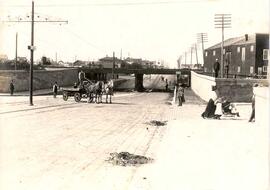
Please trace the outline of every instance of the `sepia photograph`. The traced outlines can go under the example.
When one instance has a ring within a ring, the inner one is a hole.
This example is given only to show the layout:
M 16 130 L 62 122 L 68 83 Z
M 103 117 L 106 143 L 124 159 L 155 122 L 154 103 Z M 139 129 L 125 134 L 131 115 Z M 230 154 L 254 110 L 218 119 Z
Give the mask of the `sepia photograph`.
M 270 186 L 269 75 L 270 70 L 268 66 L 269 58 L 270 0 L 13 0 L 0 0 L 0 190 L 269 190 Z

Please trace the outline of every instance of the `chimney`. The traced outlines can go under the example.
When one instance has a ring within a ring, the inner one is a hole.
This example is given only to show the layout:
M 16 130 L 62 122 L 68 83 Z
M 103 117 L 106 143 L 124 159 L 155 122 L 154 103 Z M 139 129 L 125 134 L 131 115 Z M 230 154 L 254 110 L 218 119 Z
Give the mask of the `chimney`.
M 245 34 L 245 41 L 248 41 L 248 34 Z

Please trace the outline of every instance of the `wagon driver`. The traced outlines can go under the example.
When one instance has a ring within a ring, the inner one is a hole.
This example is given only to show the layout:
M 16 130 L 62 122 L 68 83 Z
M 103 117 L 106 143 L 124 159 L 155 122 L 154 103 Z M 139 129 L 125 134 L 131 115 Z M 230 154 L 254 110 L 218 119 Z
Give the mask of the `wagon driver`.
M 83 84 L 83 82 L 85 78 L 85 73 L 81 70 L 78 75 L 79 83 L 80 86 L 84 85 Z

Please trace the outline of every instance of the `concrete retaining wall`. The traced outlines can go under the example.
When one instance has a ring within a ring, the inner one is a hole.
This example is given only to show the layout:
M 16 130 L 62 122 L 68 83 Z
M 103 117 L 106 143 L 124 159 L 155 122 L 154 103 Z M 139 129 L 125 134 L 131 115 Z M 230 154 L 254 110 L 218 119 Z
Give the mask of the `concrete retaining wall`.
M 254 88 L 255 100 L 255 119 L 256 125 L 264 128 L 267 130 L 269 127 L 269 107 L 270 107 L 269 100 L 269 88 L 267 87 L 256 87 Z
M 208 101 L 211 97 L 212 86 L 215 86 L 216 85 L 215 78 L 213 77 L 208 76 L 204 75 L 198 74 L 195 72 L 191 71 L 191 89 L 199 96 L 200 96 L 203 100 Z
M 59 70 L 37 71 L 35 70 L 33 73 L 33 86 L 34 90 L 45 89 L 51 88 L 55 81 L 57 82 L 59 86 L 70 86 L 74 84 L 74 82 L 77 82 L 78 74 L 78 69 L 57 69 Z M 12 80 L 14 81 L 15 91 L 16 92 L 29 90 L 29 72 L 25 71 L 8 71 L 4 70 L 6 71 L 0 71 L 0 92 L 5 92 L 3 93 L 9 92 L 9 84 Z
M 261 86 L 268 86 L 268 80 L 266 79 L 234 79 L 228 78 L 230 79 L 222 78 L 216 78 L 195 73 L 196 72 L 191 72 L 191 87 L 193 91 L 203 99 L 207 102 L 209 100 L 212 88 L 212 86 L 216 85 L 217 89 L 217 96 L 219 97 L 223 96 L 227 98 L 229 101 L 234 102 L 251 102 L 252 97 L 253 93 L 252 88 L 255 83 L 260 85 Z
M 264 79 L 232 79 L 218 78 L 216 79 L 217 91 L 219 96 L 224 96 L 230 100 L 228 101 L 235 102 L 251 102 L 253 91 L 252 93 L 252 88 L 254 84 L 258 84 L 264 86 L 268 86 L 268 80 Z

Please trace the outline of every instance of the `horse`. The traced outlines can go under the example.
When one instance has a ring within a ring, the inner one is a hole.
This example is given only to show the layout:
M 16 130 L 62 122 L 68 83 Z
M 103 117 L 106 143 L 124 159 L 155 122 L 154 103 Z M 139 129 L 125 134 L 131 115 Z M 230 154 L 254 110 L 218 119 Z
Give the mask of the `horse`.
M 103 82 L 101 81 L 96 82 L 98 83 L 88 83 L 86 86 L 85 84 L 85 88 L 87 92 L 89 99 L 88 98 L 88 103 L 93 102 L 93 101 L 95 97 L 95 102 L 98 103 L 102 103 L 102 90 Z
M 104 92 L 106 96 L 106 103 L 108 103 L 108 97 L 109 95 L 109 99 L 110 103 L 112 103 L 111 98 L 113 95 L 113 81 L 112 80 L 110 81 L 104 85 Z

